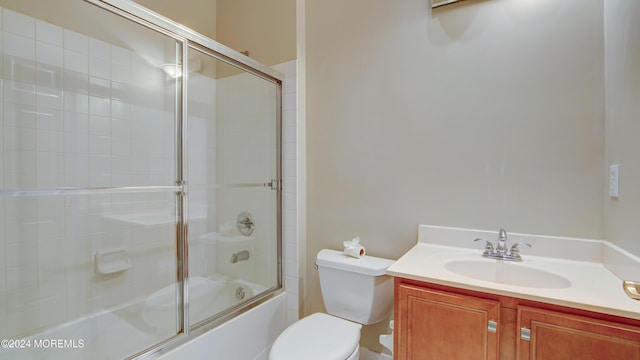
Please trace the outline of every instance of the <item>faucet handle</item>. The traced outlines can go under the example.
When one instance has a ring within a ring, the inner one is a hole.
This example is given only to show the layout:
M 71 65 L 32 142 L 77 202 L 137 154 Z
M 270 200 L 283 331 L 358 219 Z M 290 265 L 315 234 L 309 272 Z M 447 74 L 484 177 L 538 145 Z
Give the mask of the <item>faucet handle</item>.
M 517 254 L 519 253 L 519 249 L 518 246 L 521 245 L 525 245 L 531 248 L 532 246 L 531 244 L 523 242 L 518 242 L 516 243 L 515 243 L 511 246 L 510 251 L 511 254 Z
M 485 241 L 485 245 L 484 249 L 489 252 L 493 252 L 494 251 L 494 247 L 492 243 L 489 241 L 485 239 L 482 238 L 478 238 L 474 240 L 474 242 L 481 241 Z

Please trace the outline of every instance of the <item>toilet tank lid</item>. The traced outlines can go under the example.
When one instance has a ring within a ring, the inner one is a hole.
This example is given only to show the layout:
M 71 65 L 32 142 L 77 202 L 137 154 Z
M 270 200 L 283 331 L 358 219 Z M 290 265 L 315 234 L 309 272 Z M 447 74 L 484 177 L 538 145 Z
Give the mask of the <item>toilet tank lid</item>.
M 387 259 L 370 256 L 364 256 L 360 258 L 355 258 L 347 255 L 340 251 L 327 249 L 323 249 L 317 254 L 316 263 L 317 267 L 325 267 L 354 272 L 367 275 L 376 276 L 385 275 L 387 269 L 396 261 Z

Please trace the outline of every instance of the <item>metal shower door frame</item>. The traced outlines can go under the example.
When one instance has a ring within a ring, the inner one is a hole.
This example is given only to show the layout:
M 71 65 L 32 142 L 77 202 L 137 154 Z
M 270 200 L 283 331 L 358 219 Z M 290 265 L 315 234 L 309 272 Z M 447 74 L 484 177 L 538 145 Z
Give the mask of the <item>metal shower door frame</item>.
M 284 78 L 282 74 L 263 64 L 188 28 L 129 0 L 83 0 L 145 27 L 161 33 L 175 40 L 182 46 L 176 51 L 180 53 L 182 74 L 188 74 L 187 51 L 191 48 L 272 83 L 276 86 L 276 178 L 264 184 L 279 192 L 276 197 L 277 218 L 277 284 L 239 307 L 199 323 L 193 328 L 189 322 L 188 273 L 189 258 L 188 253 L 188 185 L 186 176 L 188 167 L 187 160 L 187 83 L 182 76 L 177 82 L 176 111 L 176 195 L 180 199 L 177 203 L 178 219 L 176 234 L 178 281 L 182 283 L 179 296 L 177 321 L 179 328 L 175 336 L 132 356 L 131 360 L 158 356 L 179 346 L 258 305 L 282 292 L 283 275 L 282 262 L 282 110 L 282 87 Z

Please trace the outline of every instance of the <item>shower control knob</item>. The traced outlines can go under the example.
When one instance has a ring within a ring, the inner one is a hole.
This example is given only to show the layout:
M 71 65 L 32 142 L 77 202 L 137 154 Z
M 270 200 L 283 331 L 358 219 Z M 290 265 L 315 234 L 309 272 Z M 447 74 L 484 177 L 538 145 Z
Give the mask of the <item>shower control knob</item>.
M 247 212 L 243 212 L 238 215 L 236 226 L 240 233 L 246 236 L 248 236 L 252 234 L 255 228 L 255 224 L 253 218 L 251 214 Z

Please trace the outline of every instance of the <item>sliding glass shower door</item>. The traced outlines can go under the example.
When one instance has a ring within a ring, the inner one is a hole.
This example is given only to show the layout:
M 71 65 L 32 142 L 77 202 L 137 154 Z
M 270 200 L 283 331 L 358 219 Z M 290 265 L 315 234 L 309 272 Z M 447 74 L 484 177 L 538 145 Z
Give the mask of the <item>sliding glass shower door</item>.
M 180 87 L 168 80 L 160 65 L 181 63 L 182 43 L 162 33 L 136 24 L 86 3 L 76 3 L 74 7 L 85 16 L 81 20 L 65 19 L 46 1 L 14 2 L 2 3 L 2 94 L 0 208 L 1 217 L 0 252 L 0 338 L 19 339 L 13 346 L 0 349 L 1 358 L 37 358 L 44 356 L 96 358 L 124 358 L 175 335 L 179 330 L 176 321 L 179 303 L 174 295 L 164 311 L 154 313 L 152 322 L 142 308 L 142 300 L 160 289 L 177 284 L 178 276 L 175 230 L 177 225 L 176 146 L 177 102 L 180 97 Z M 50 339 L 64 340 L 60 349 Z
M 279 177 L 279 91 L 278 84 L 240 67 L 236 64 L 215 58 L 214 54 L 201 47 L 188 47 L 187 60 L 189 71 L 187 84 L 188 142 L 189 244 L 189 301 L 189 319 L 192 324 L 242 303 L 279 285 L 278 271 Z M 202 295 L 207 287 L 217 288 L 207 297 Z
M 189 335 L 230 317 L 248 305 L 268 296 L 281 287 L 280 260 L 280 125 L 281 81 L 260 66 L 213 42 L 143 10 L 131 2 L 114 0 L 120 9 L 97 1 L 74 1 L 65 6 L 49 0 L 0 1 L 0 339 L 13 339 L 0 347 L 0 359 L 116 359 L 142 355 L 186 341 Z

